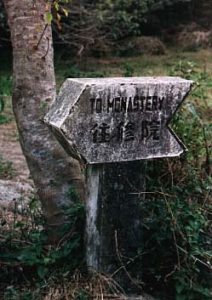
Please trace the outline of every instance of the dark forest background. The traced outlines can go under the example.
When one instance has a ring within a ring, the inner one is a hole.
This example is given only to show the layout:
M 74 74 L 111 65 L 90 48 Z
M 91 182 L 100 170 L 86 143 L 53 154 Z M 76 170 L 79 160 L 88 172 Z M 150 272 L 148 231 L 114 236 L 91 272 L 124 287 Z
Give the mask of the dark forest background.
M 161 42 L 167 45 L 175 45 L 187 50 L 201 46 L 206 47 L 211 46 L 211 31 L 212 0 L 206 0 L 201 1 L 197 0 L 120 0 L 114 1 L 106 0 L 102 1 L 82 0 L 74 0 L 64 4 L 64 11 L 57 11 L 53 9 L 54 20 L 53 25 L 54 38 L 55 46 L 63 51 L 64 47 L 59 48 L 63 44 L 70 54 L 81 56 L 90 55 L 103 55 L 116 52 L 121 53 L 129 51 L 131 40 L 133 40 L 133 44 L 140 52 L 157 51 L 156 49 L 151 50 L 151 47 L 163 47 L 156 44 L 149 47 L 145 45 L 143 50 L 141 43 L 148 44 L 148 40 L 136 40 L 135 37 L 147 36 L 159 38 Z M 2 0 L 0 0 L 0 46 L 3 47 L 10 45 L 8 28 L 6 22 L 5 12 L 3 7 Z M 149 43 L 153 42 L 150 38 Z M 164 50 L 158 49 L 159 52 Z

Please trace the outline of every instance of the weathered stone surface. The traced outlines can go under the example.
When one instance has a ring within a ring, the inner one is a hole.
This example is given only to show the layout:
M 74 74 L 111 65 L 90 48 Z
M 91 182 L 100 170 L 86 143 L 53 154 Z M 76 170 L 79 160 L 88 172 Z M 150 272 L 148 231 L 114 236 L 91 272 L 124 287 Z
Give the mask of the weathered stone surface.
M 176 137 L 168 126 L 171 118 L 189 91 L 192 84 L 191 81 L 182 79 L 177 77 L 136 77 L 132 78 L 111 78 L 89 79 L 67 79 L 63 85 L 58 97 L 44 120 L 49 124 L 64 147 L 73 156 L 79 159 L 83 158 L 89 163 L 99 163 L 129 161 L 159 157 L 169 157 L 178 156 L 183 152 L 184 147 L 180 140 Z
M 86 227 L 86 233 L 87 241 L 86 246 L 87 266 L 99 272 L 110 274 L 123 288 L 127 292 L 131 292 L 136 293 L 141 291 L 139 287 L 142 280 L 142 275 L 141 254 L 139 254 L 139 249 L 142 244 L 142 231 L 141 202 L 145 194 L 139 192 L 145 190 L 145 169 L 146 163 L 142 161 L 136 162 L 117 163 L 111 164 L 88 166 L 87 183 L 88 195 L 86 203 L 87 218 Z

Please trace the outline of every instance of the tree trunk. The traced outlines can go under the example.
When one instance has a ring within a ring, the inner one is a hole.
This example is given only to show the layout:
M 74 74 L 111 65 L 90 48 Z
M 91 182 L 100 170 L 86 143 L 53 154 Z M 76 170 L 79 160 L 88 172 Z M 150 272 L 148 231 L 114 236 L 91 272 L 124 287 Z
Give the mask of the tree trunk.
M 74 187 L 78 194 L 81 200 L 84 196 L 84 182 L 80 168 L 79 163 L 68 156 L 55 139 L 43 122 L 43 117 L 49 106 L 56 96 L 56 92 L 53 59 L 52 36 L 51 27 L 45 21 L 45 14 L 47 9 L 46 0 L 3 0 L 6 8 L 11 35 L 11 39 L 13 48 L 13 97 L 12 95 L 13 108 L 17 123 L 22 149 L 27 161 L 38 194 L 41 200 L 51 240 L 57 240 L 59 236 L 59 228 L 67 219 L 65 213 L 65 208 L 70 207 L 73 201 L 70 197 L 69 189 Z

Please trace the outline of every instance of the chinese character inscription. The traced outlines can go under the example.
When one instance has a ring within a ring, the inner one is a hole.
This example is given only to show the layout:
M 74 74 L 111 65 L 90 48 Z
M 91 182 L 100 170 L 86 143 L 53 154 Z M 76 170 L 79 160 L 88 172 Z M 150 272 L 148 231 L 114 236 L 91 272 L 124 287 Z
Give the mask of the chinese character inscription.
M 123 121 L 119 123 L 118 124 L 114 129 L 110 127 L 110 125 L 103 123 L 99 124 L 99 126 L 96 122 L 93 127 L 91 129 L 92 139 L 93 143 L 107 143 L 113 140 L 117 141 L 118 142 L 126 142 L 136 140 L 134 139 L 146 140 L 153 139 L 151 140 L 159 141 L 160 137 L 161 126 L 160 121 L 154 120 L 150 121 L 144 120 L 141 123 L 140 129 L 139 131 L 139 126 L 134 122 L 129 121 L 129 122 L 124 123 Z

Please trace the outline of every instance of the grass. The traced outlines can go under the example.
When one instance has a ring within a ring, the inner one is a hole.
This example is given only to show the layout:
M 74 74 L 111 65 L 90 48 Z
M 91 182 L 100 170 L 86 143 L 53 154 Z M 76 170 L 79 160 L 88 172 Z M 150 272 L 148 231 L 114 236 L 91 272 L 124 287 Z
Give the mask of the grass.
M 14 174 L 14 170 L 12 162 L 4 160 L 0 154 L 0 179 L 9 179 L 13 178 Z
M 116 76 L 123 76 L 125 72 L 126 66 L 130 66 L 133 71 L 133 76 L 165 76 L 169 74 L 171 68 L 180 61 L 191 61 L 195 62 L 198 66 L 198 71 L 203 72 L 207 71 L 208 75 L 212 75 L 212 59 L 211 50 L 201 50 L 198 52 L 179 52 L 175 49 L 170 49 L 166 55 L 157 56 L 153 56 L 145 55 L 134 57 L 123 57 L 101 58 L 97 59 L 93 58 L 87 58 L 81 61 L 76 62 L 69 60 L 62 61 L 60 60 L 57 61 L 57 55 L 55 65 L 57 78 L 60 83 L 66 76 L 70 71 L 73 65 L 77 66 L 80 71 L 85 72 L 99 72 L 104 74 L 109 77 Z

